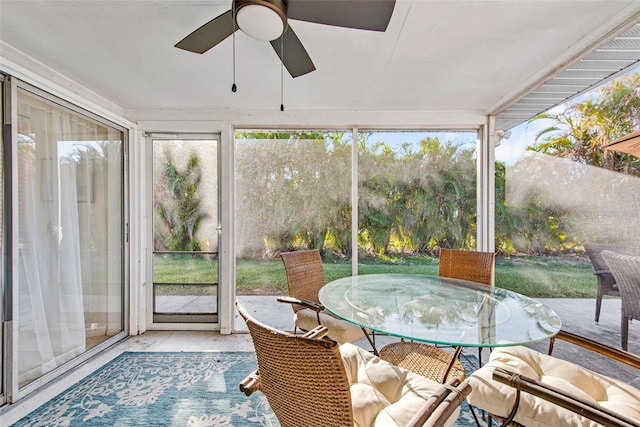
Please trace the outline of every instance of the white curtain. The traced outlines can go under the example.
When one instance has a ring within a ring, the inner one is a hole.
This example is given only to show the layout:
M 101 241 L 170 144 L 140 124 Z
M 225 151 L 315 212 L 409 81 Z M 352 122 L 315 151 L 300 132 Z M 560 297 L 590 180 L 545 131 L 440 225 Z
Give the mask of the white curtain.
M 48 372 L 84 351 L 86 341 L 82 281 L 82 269 L 80 243 L 81 238 L 78 217 L 78 196 L 76 174 L 77 164 L 64 157 L 62 151 L 69 141 L 77 140 L 81 135 L 71 133 L 73 115 L 53 105 L 42 102 L 25 94 L 21 94 L 19 110 L 18 177 L 18 214 L 19 254 L 18 290 L 19 298 L 17 314 L 18 328 L 18 338 L 19 382 L 21 386 Z

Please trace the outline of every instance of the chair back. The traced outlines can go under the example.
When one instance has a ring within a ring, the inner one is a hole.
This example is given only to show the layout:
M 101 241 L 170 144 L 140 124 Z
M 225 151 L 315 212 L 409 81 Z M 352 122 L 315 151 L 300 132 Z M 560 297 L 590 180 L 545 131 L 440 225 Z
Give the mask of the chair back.
M 604 259 L 600 253 L 605 250 L 621 253 L 619 252 L 625 252 L 622 245 L 618 244 L 608 243 L 584 243 L 585 251 L 591 262 L 595 272 L 608 271 L 609 267 Z
M 439 258 L 439 276 L 470 281 L 490 285 L 494 283 L 494 270 L 495 252 L 488 252 L 457 250 L 441 248 Z
M 621 309 L 622 315 L 631 319 L 640 320 L 640 256 L 622 254 L 605 250 L 601 254 L 615 279 L 617 285 L 620 292 L 621 300 Z
M 329 339 L 307 338 L 277 330 L 261 323 L 250 316 L 243 303 L 238 299 L 236 306 L 239 313 L 246 322 L 252 338 L 256 354 L 260 383 L 260 391 L 264 393 L 272 409 L 283 427 L 318 426 L 334 427 L 354 425 L 350 392 L 350 387 L 337 343 Z
M 319 290 L 325 283 L 321 256 L 318 250 L 305 250 L 303 251 L 285 252 L 280 255 L 284 265 L 286 273 L 288 288 L 288 295 L 294 298 L 311 301 L 319 303 L 318 294 Z M 292 304 L 293 311 L 297 311 L 305 307 L 296 304 Z

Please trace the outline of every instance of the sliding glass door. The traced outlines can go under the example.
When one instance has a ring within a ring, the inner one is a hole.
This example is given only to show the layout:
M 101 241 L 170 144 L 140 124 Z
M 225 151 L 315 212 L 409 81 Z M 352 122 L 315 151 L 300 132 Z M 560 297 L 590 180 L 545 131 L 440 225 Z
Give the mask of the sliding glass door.
M 6 200 L 4 188 L 6 184 L 4 163 L 5 155 L 5 142 L 5 130 L 4 101 L 4 80 L 2 75 L 0 75 L 0 122 L 3 126 L 0 132 L 0 141 L 2 144 L 2 150 L 0 150 L 0 192 L 1 196 L 0 211 L 0 244 L 2 256 L 2 261 L 0 264 L 0 323 L 3 327 L 0 327 L 0 353 L 0 406 L 6 402 L 6 368 L 5 361 L 7 348 L 5 348 L 4 325 L 9 324 L 6 307 L 8 305 L 9 293 L 6 268 L 9 258 L 7 252 L 5 225 L 5 212 Z
M 122 129 L 102 122 L 36 90 L 17 88 L 17 116 L 14 150 L 17 179 L 11 190 L 16 193 L 12 228 L 17 235 L 12 257 L 17 258 L 17 269 L 14 273 L 14 320 L 17 324 L 17 386 L 22 388 L 125 330 L 124 301 L 125 213 L 124 194 L 124 133 Z

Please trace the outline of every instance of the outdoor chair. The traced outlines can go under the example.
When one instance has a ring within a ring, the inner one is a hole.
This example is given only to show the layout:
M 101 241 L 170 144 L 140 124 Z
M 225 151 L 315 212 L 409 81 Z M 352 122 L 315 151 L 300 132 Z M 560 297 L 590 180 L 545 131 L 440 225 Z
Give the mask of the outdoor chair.
M 304 332 L 309 331 L 320 325 L 326 326 L 329 331 L 328 336 L 340 343 L 355 342 L 365 337 L 365 333 L 359 326 L 337 318 L 325 311 L 318 298 L 318 292 L 325 283 L 321 256 L 317 249 L 282 253 L 281 258 L 285 268 L 287 280 L 289 297 L 279 297 L 278 301 L 291 304 L 294 312 L 294 320 L 295 328 L 300 329 Z
M 495 252 L 472 251 L 441 248 L 439 256 L 439 276 L 475 282 L 491 286 L 494 282 Z M 482 348 L 478 348 L 478 355 L 479 363 L 482 364 Z
M 468 377 L 472 390 L 467 399 L 468 403 L 489 413 L 490 417 L 500 420 L 504 425 L 533 427 L 542 426 L 578 426 L 595 425 L 640 427 L 640 390 L 626 383 L 586 369 L 575 363 L 551 356 L 556 338 L 560 339 L 636 368 L 640 369 L 640 357 L 635 355 L 565 331 L 561 332 L 551 340 L 548 354 L 542 354 L 525 346 L 500 347 L 493 351 L 487 364 Z
M 640 256 L 628 255 L 605 250 L 601 254 L 614 277 L 620 292 L 621 300 L 621 343 L 623 351 L 628 349 L 628 335 L 629 321 L 633 319 L 640 320 Z
M 282 427 L 312 426 L 317 427 L 363 426 L 451 426 L 459 415 L 461 404 L 470 391 L 468 383 L 455 380 L 444 386 L 386 362 L 367 351 L 350 343 L 340 345 L 326 336 L 327 327 L 319 326 L 303 335 L 292 334 L 269 327 L 251 317 L 241 301 L 236 300 L 237 310 L 246 322 L 254 344 L 258 369 L 245 378 L 240 384 L 240 388 L 247 396 L 256 391 L 263 392 Z
M 379 352 L 380 357 L 388 362 L 440 383 L 445 383 L 453 379 L 457 379 L 462 382 L 466 377 L 464 367 L 457 356 L 433 345 L 412 341 L 400 341 L 385 345 Z
M 441 248 L 439 258 L 439 276 L 470 281 L 488 285 L 492 285 L 494 281 L 494 270 L 495 252 L 489 252 L 458 250 Z
M 403 367 L 419 374 L 443 383 L 452 378 L 458 378 L 462 381 L 465 377 L 464 369 L 458 358 L 444 350 L 429 344 L 414 342 L 403 341 L 387 345 L 380 350 L 380 357 L 396 365 Z M 455 250 L 440 248 L 439 276 L 476 282 L 492 286 L 494 277 L 494 267 L 495 253 L 489 252 Z M 481 347 L 478 351 L 479 362 L 481 363 Z
M 602 251 L 609 250 L 619 252 L 621 248 L 621 245 L 594 243 L 585 243 L 584 246 L 586 253 L 590 260 L 597 280 L 597 289 L 596 302 L 595 321 L 599 322 L 600 315 L 603 296 L 621 296 L 615 280 L 601 254 Z

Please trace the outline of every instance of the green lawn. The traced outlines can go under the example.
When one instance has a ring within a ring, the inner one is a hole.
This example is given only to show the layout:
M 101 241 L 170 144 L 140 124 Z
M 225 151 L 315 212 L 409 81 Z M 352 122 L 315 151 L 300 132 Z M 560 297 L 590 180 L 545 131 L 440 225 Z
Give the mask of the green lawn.
M 586 258 L 580 259 L 573 257 L 514 257 L 510 259 L 496 258 L 496 286 L 510 290 L 533 297 L 544 298 L 596 298 L 596 281 L 591 264 Z
M 534 297 L 545 298 L 595 298 L 596 282 L 591 265 L 586 257 L 570 257 L 512 257 L 508 259 L 500 257 L 496 259 L 496 286 Z M 238 295 L 283 295 L 287 293 L 285 272 L 282 262 L 278 259 L 265 261 L 238 260 L 236 278 Z M 215 281 L 217 273 L 217 259 L 157 257 L 155 261 L 155 282 L 180 282 Z M 359 274 L 388 273 L 423 274 L 438 275 L 438 259 L 429 257 L 386 257 L 382 259 L 359 260 Z M 328 281 L 351 275 L 351 264 L 329 262 L 324 264 L 325 278 Z

